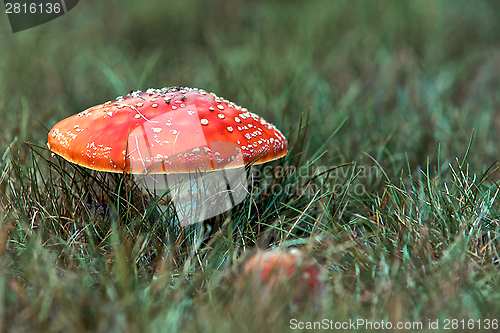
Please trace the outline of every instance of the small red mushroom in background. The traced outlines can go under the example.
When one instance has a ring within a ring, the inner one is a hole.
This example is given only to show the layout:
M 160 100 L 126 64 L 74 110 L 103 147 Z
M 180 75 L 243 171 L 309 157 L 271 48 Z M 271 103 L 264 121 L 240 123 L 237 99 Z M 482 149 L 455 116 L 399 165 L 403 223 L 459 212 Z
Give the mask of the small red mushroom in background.
M 297 249 L 283 250 L 276 249 L 267 251 L 259 251 L 253 255 L 245 262 L 243 270 L 243 278 L 252 288 L 256 288 L 264 301 L 268 300 L 275 292 L 277 293 L 289 290 L 293 291 L 294 302 L 299 303 L 305 298 L 312 297 L 319 301 L 325 286 L 319 265 L 311 258 L 307 256 L 301 251 Z
M 181 225 L 192 224 L 220 214 L 242 201 L 248 193 L 244 167 L 250 163 L 260 164 L 286 156 L 288 146 L 286 138 L 275 126 L 248 110 L 213 93 L 208 93 L 201 89 L 184 87 L 171 87 L 144 91 L 135 91 L 124 97 L 95 106 L 59 122 L 48 133 L 48 147 L 54 153 L 73 163 L 98 171 L 135 174 L 137 180 L 154 193 L 170 191 Z

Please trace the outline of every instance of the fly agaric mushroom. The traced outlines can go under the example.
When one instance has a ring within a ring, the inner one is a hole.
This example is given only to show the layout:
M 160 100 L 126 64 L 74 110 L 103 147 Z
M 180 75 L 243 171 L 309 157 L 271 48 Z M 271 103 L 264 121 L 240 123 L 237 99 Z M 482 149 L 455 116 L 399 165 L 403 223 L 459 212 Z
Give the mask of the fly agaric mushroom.
M 126 173 L 137 175 L 148 175 L 145 179 L 146 186 L 157 189 L 163 186 L 172 188 L 172 182 L 178 185 L 178 197 L 185 197 L 187 192 L 191 196 L 195 192 L 204 194 L 195 201 L 199 204 L 191 205 L 191 215 L 214 196 L 213 191 L 221 192 L 221 187 L 226 193 L 228 172 L 243 168 L 250 163 L 261 164 L 284 156 L 287 152 L 287 140 L 276 127 L 257 115 L 213 93 L 207 93 L 203 89 L 171 87 L 159 89 L 149 89 L 145 92 L 135 91 L 124 97 L 95 106 L 59 122 L 48 133 L 48 147 L 54 153 L 75 164 L 99 171 Z M 209 181 L 205 181 L 206 187 L 200 186 L 199 177 L 192 178 L 195 173 L 210 174 Z M 199 214 L 199 221 L 222 211 L 219 210 L 211 213 Z M 230 205 L 224 204 L 223 212 L 239 201 L 231 197 Z M 167 175 L 163 182 L 152 175 Z M 193 192 L 193 186 L 185 186 L 187 178 L 190 184 L 197 183 Z M 184 224 L 193 223 L 193 219 L 188 219 Z M 215 178 L 224 180 L 216 183 Z M 211 172 L 216 172 L 216 178 Z
M 304 253 L 299 250 L 294 248 L 287 251 L 278 249 L 266 251 L 258 251 L 245 262 L 243 270 L 243 276 L 252 288 L 259 290 L 260 295 L 264 301 L 268 301 L 272 293 L 284 288 L 292 288 L 293 292 L 294 300 L 297 304 L 304 298 L 310 296 L 320 296 L 325 286 L 322 280 L 320 267 L 315 262 L 312 258 L 307 257 Z

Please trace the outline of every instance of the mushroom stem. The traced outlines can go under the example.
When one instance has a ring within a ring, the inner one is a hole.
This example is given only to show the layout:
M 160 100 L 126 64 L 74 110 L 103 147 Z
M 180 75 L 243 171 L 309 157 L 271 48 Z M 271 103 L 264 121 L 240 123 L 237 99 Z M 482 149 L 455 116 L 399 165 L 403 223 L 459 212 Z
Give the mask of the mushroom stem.
M 186 226 L 194 223 L 201 222 L 224 212 L 241 203 L 248 193 L 247 188 L 248 183 L 244 167 L 234 169 L 222 170 L 211 172 L 199 172 L 180 174 L 156 174 L 134 175 L 137 184 L 159 196 L 163 196 L 168 195 L 175 208 L 178 219 L 181 226 Z

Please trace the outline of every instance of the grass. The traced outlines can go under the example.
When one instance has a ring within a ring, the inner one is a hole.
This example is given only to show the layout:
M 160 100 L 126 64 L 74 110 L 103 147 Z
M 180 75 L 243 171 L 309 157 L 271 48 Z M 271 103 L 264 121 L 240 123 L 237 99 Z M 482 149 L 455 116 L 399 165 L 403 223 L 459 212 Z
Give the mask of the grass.
M 25 332 L 108 331 L 225 332 L 290 331 L 292 318 L 304 323 L 328 319 L 340 323 L 361 319 L 373 322 L 423 322 L 423 332 L 444 330 L 474 323 L 473 331 L 495 331 L 492 320 L 500 320 L 498 165 L 498 142 L 500 6 L 494 1 L 390 1 L 376 2 L 330 1 L 149 1 L 145 3 L 126 1 L 81 1 L 69 14 L 44 25 L 13 35 L 5 19 L 0 24 L 0 113 L 4 126 L 0 134 L 0 331 Z M 159 210 L 155 200 L 140 191 L 129 176 L 100 174 L 70 164 L 50 154 L 46 148 L 47 132 L 58 120 L 133 90 L 172 85 L 194 86 L 214 92 L 250 109 L 278 126 L 289 139 L 290 152 L 284 159 L 254 168 L 253 191 L 240 205 L 216 218 L 185 228 L 178 227 L 170 209 Z M 322 296 L 312 294 L 297 305 L 293 300 L 299 286 L 291 283 L 274 291 L 266 302 L 242 272 L 244 263 L 257 249 L 298 247 L 320 265 L 325 286 Z M 428 329 L 438 319 L 439 330 Z M 355 331 L 372 331 L 364 325 Z

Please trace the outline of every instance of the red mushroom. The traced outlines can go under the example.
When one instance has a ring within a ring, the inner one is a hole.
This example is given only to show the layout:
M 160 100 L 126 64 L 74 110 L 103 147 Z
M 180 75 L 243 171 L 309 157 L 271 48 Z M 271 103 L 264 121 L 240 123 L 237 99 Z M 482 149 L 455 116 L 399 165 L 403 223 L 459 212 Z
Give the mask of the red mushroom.
M 145 92 L 136 91 L 125 97 L 119 97 L 114 101 L 95 106 L 57 123 L 49 132 L 48 143 L 50 150 L 71 162 L 99 171 L 141 173 L 183 173 L 201 170 L 213 171 L 225 168 L 233 168 L 247 164 L 258 157 L 254 164 L 259 164 L 282 157 L 287 153 L 287 140 L 276 127 L 255 114 L 223 98 L 196 88 L 174 88 L 149 89 Z
M 213 93 L 207 93 L 202 89 L 171 87 L 160 89 L 149 89 L 144 92 L 136 91 L 124 97 L 95 106 L 59 122 L 50 131 L 48 137 L 48 145 L 51 151 L 76 164 L 99 171 L 139 174 L 157 174 L 176 175 L 175 182 L 193 173 L 238 169 L 252 162 L 259 164 L 282 157 L 287 154 L 287 140 L 276 127 L 257 115 Z M 158 189 L 158 179 L 152 179 Z
M 293 291 L 294 301 L 299 302 L 304 298 L 309 296 L 320 297 L 325 285 L 322 279 L 320 267 L 316 264 L 314 260 L 306 255 L 298 249 L 284 250 L 275 249 L 267 251 L 258 251 L 245 262 L 243 273 L 245 280 L 250 283 L 250 287 L 258 289 L 263 300 L 267 301 L 273 293 L 283 288 L 289 289 Z

